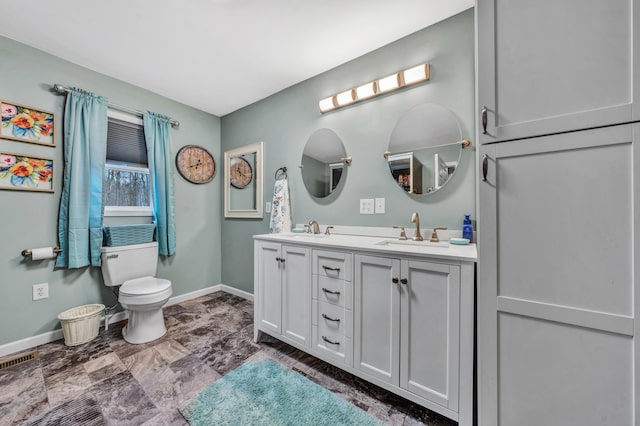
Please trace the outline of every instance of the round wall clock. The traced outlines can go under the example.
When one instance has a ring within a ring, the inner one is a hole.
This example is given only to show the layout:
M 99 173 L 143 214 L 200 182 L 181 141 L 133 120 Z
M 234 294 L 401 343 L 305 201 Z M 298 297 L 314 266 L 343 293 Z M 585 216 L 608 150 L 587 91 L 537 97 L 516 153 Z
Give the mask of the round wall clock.
M 251 183 L 253 176 L 253 171 L 251 166 L 248 161 L 241 157 L 232 157 L 229 163 L 229 167 L 230 181 L 231 185 L 239 189 L 244 188 Z
M 194 145 L 186 145 L 180 149 L 176 156 L 176 167 L 180 174 L 188 181 L 197 184 L 201 184 L 209 182 L 213 179 L 215 172 L 215 161 L 213 157 L 205 148 Z

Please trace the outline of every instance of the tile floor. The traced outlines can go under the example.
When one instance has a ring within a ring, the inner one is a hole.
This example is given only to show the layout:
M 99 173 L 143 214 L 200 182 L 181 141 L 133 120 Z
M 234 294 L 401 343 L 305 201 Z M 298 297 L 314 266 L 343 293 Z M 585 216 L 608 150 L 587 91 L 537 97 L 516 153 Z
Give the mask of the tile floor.
M 274 339 L 257 344 L 253 343 L 253 303 L 222 291 L 164 308 L 168 333 L 160 339 L 143 345 L 132 345 L 125 342 L 120 335 L 121 324 L 114 324 L 91 342 L 75 347 L 66 347 L 61 340 L 38 347 L 39 359 L 0 371 L 0 425 L 15 425 L 64 404 L 70 405 L 89 398 L 102 414 L 105 423 L 111 425 L 183 425 L 187 424 L 176 408 L 253 355 L 261 351 L 372 414 L 388 424 L 449 426 L 455 423 Z

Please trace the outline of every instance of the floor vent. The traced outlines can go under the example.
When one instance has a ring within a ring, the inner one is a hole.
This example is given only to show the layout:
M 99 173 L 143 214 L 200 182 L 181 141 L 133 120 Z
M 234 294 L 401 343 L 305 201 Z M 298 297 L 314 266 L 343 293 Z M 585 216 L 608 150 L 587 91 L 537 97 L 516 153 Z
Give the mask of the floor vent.
M 14 358 L 1 362 L 0 363 L 0 371 L 34 360 L 39 358 L 39 351 L 35 351 L 30 353 L 18 356 Z

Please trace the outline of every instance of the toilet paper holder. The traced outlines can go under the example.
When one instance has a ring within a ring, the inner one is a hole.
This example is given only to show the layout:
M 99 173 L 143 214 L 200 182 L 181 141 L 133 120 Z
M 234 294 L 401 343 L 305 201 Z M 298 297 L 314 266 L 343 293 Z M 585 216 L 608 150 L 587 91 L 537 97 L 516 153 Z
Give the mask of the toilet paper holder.
M 20 253 L 25 257 L 29 257 L 33 254 L 32 253 L 31 249 L 25 249 Z M 54 254 L 58 254 L 62 252 L 62 250 L 58 247 L 57 246 L 53 248 L 53 252 Z

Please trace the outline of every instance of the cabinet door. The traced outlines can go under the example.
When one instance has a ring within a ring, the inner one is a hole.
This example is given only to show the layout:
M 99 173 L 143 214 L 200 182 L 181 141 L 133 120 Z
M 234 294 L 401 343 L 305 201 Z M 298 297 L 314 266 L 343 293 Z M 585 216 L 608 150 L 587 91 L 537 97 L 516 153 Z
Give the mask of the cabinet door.
M 458 402 L 460 327 L 460 266 L 413 260 L 402 260 L 401 310 L 400 386 L 408 391 L 458 412 Z
M 400 287 L 400 261 L 396 259 L 359 255 L 355 255 L 354 306 L 354 368 L 358 369 L 385 382 L 398 385 L 399 367 L 400 320 L 399 305 Z
M 256 296 L 255 314 L 256 326 L 260 329 L 274 333 L 281 334 L 282 330 L 282 305 L 281 266 L 282 262 L 279 261 L 281 252 L 281 248 L 280 244 L 260 241 L 255 243 L 255 256 L 256 262 L 254 279 Z
M 581 0 L 481 0 L 476 3 L 478 55 L 478 134 L 481 143 L 500 141 L 627 122 L 640 119 L 640 114 L 637 107 L 632 111 L 634 91 L 638 92 L 638 65 L 633 63 L 640 53 L 637 41 L 638 20 L 633 17 L 640 5 L 638 0 L 585 1 Z M 487 128 L 483 135 L 483 106 L 486 110 Z
M 634 394 L 637 390 L 638 362 L 633 357 L 639 346 L 633 335 L 638 326 L 635 314 L 638 304 L 637 272 L 634 268 L 634 233 L 638 233 L 634 210 L 634 171 L 638 164 L 638 149 L 633 149 L 631 125 L 624 125 L 520 141 L 481 146 L 480 154 L 488 157 L 487 178 L 479 184 L 479 218 L 480 226 L 478 302 L 478 414 L 481 425 L 585 425 L 589 424 L 634 425 Z
M 311 326 L 311 257 L 309 248 L 289 246 L 282 246 L 282 256 L 284 260 L 281 264 L 282 282 L 282 335 L 304 346 L 310 346 Z

